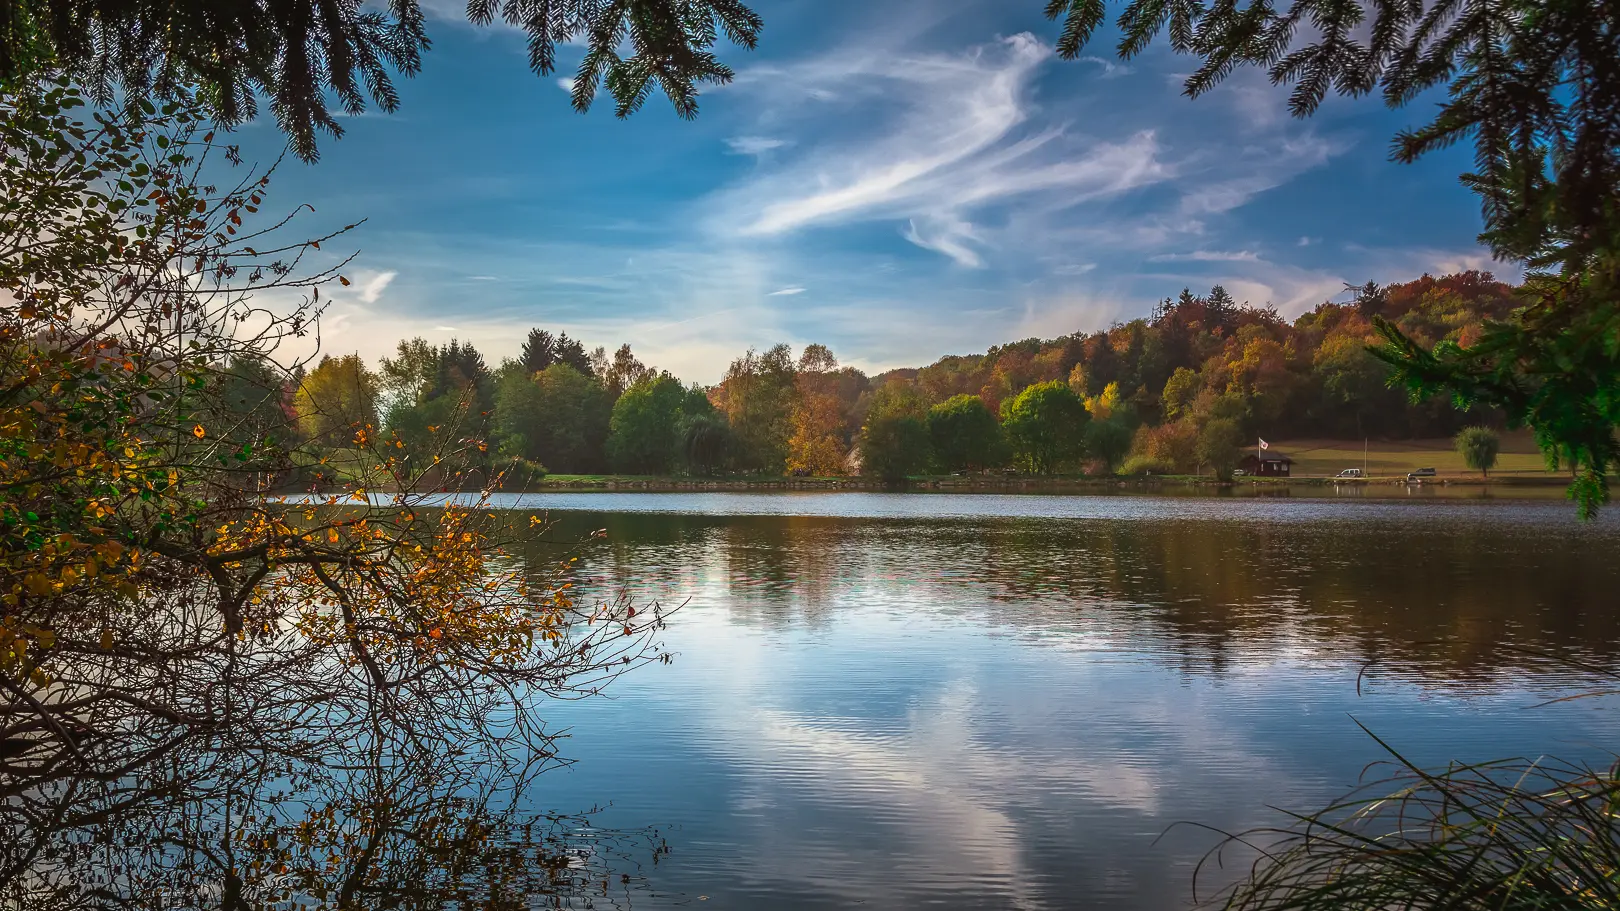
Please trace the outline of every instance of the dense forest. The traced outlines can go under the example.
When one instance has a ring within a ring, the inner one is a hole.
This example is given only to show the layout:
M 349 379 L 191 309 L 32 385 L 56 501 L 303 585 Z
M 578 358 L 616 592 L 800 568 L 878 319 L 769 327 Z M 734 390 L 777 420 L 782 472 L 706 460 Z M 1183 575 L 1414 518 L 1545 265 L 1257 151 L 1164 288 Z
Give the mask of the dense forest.
M 611 353 L 539 328 L 531 331 L 518 357 L 492 367 L 471 345 L 407 340 L 374 368 L 355 355 L 329 357 L 278 382 L 266 368 L 236 363 L 221 372 L 220 385 L 238 426 L 266 428 L 279 416 L 296 436 L 307 484 L 341 480 L 347 460 L 363 458 L 361 442 L 383 438 L 420 472 L 471 471 L 482 478 L 514 466 L 519 476 L 559 473 L 814 475 L 864 474 L 885 477 L 1009 467 L 1032 472 L 1228 472 L 1254 437 L 1420 438 L 1449 435 L 1469 424 L 1497 422 L 1497 415 L 1465 413 L 1443 399 L 1416 403 L 1387 383 L 1388 369 L 1369 349 L 1377 340 L 1371 319 L 1381 316 L 1424 345 L 1448 340 L 1466 348 L 1490 320 L 1502 320 L 1520 305 L 1514 288 L 1486 273 L 1472 272 L 1347 289 L 1347 303 L 1326 302 L 1290 323 L 1271 308 L 1238 303 L 1221 287 L 1161 300 L 1152 314 L 1102 331 L 1008 343 L 979 354 L 945 357 L 931 365 L 870 376 L 840 363 L 826 346 L 810 344 L 795 356 L 787 344 L 742 354 L 711 389 L 689 384 L 639 361 L 628 344 Z

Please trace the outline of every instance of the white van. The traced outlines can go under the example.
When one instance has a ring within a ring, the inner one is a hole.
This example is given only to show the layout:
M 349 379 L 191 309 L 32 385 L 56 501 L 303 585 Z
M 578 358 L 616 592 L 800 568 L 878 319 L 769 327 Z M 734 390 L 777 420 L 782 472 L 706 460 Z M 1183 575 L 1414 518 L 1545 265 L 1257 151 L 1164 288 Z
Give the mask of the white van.
M 1361 479 L 1365 477 L 1363 469 L 1357 468 L 1349 468 L 1343 470 L 1335 476 L 1339 479 Z

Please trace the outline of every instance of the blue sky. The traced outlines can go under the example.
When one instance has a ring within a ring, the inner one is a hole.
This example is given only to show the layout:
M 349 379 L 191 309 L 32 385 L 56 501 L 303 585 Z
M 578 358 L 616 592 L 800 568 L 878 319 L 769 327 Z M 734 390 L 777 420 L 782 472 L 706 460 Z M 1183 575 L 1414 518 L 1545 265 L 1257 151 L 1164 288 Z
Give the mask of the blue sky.
M 1087 61 L 1058 61 L 1039 0 L 758 0 L 767 24 L 759 50 L 723 49 L 739 78 L 704 94 L 698 121 L 681 121 L 659 97 L 629 121 L 615 120 L 609 103 L 582 117 L 569 109 L 566 80 L 528 72 L 521 33 L 464 24 L 459 0 L 431 0 L 433 45 L 420 76 L 402 81 L 399 113 L 348 118 L 345 138 L 325 143 L 319 164 L 284 163 L 273 192 L 280 203 L 312 202 L 322 223 L 369 219 L 349 240 L 360 255 L 322 325 L 323 350 L 379 357 L 404 336 L 471 339 L 492 363 L 515 353 L 530 325 L 565 330 L 592 345 L 630 342 L 643 360 L 692 381 L 716 382 L 731 359 L 748 347 L 819 342 L 863 370 L 913 365 L 1019 338 L 1090 330 L 1149 312 L 1157 298 L 1222 282 L 1239 300 L 1274 305 L 1290 317 L 1341 291 L 1342 284 L 1493 265 L 1477 242 L 1478 206 L 1455 179 L 1468 165 L 1468 149 L 1451 150 L 1412 167 L 1387 162 L 1389 137 L 1432 111 L 1433 98 L 1396 113 L 1375 100 L 1334 100 L 1308 122 L 1287 117 L 1283 92 L 1248 72 L 1196 102 L 1179 94 L 1189 62 L 1160 47 L 1125 65 L 1112 57 L 1107 34 Z M 272 157 L 280 140 L 268 126 L 247 125 L 238 135 L 250 156 Z M 564 78 L 579 49 L 564 48 Z

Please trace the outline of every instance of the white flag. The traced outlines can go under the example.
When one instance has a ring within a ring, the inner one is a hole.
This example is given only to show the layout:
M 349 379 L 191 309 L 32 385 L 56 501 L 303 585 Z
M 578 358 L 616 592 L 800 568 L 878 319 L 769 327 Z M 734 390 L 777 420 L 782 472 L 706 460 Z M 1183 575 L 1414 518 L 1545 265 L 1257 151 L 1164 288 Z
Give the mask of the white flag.
M 1269 450 L 1269 443 L 1263 439 L 1259 439 L 1259 448 L 1262 450 Z

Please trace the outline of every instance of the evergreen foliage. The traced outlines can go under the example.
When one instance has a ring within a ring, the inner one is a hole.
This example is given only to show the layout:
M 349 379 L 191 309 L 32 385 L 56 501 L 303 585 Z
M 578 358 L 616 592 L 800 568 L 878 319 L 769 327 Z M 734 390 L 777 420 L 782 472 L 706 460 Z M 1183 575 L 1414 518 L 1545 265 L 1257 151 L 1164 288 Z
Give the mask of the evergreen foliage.
M 0 84 L 58 69 L 87 86 L 99 102 L 167 100 L 188 89 L 196 90 L 214 118 L 223 125 L 239 125 L 257 117 L 261 95 L 300 157 L 317 158 L 317 135 L 342 136 L 339 115 L 358 115 L 370 105 L 389 113 L 400 106 L 394 75 L 415 76 L 430 45 L 420 0 L 390 0 L 385 4 L 293 0 L 19 0 L 0 13 Z M 752 50 L 762 30 L 762 20 L 739 0 L 471 0 L 466 7 L 470 22 L 487 27 L 498 19 L 528 34 L 530 69 L 545 77 L 557 71 L 557 46 L 578 41 L 587 49 L 572 81 L 572 105 L 582 113 L 590 108 L 600 87 L 608 91 L 621 118 L 639 110 L 654 90 L 663 91 L 681 117 L 695 117 L 699 85 L 728 83 L 734 74 L 713 52 L 720 37 Z

